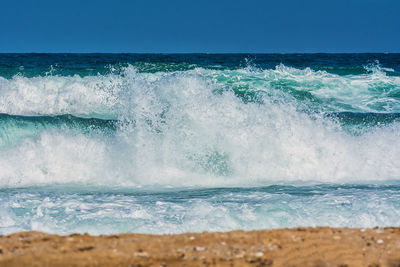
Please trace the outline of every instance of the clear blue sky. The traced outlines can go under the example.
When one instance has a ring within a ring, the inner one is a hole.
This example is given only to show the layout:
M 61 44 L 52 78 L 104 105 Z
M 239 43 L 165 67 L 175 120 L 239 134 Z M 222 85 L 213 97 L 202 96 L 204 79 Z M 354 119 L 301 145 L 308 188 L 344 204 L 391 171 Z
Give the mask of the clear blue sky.
M 356 52 L 400 52 L 400 0 L 277 0 L 273 1 L 251 0 L 240 1 L 230 0 L 130 0 L 1 0 L 0 5 L 0 52 L 152 52 L 156 53 L 185 52 L 227 53 L 234 52 Z

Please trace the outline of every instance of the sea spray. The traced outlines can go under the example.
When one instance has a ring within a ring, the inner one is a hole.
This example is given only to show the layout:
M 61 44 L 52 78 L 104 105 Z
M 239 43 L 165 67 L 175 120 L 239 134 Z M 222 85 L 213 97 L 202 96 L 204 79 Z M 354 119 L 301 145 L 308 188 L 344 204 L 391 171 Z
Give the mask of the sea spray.
M 20 73 L 0 77 L 0 224 L 1 233 L 32 229 L 58 233 L 83 232 L 98 234 L 130 231 L 168 233 L 188 231 L 250 229 L 319 225 L 368 227 L 395 225 L 399 218 L 398 191 L 400 148 L 400 81 L 396 66 L 384 67 L 378 64 L 340 68 L 336 65 L 316 68 L 292 66 L 281 63 L 269 67 L 232 65 L 226 66 L 179 63 L 134 62 L 129 64 L 122 63 L 99 68 L 97 74 L 91 69 L 76 71 L 58 65 L 49 72 L 23 69 Z M 13 72 L 4 68 L 0 73 Z
M 2 82 L 2 112 L 9 114 L 36 115 L 31 117 L 3 115 L 0 121 L 3 147 L 0 152 L 0 163 L 2 167 L 1 185 L 7 187 L 54 183 L 85 182 L 104 185 L 139 186 L 247 186 L 296 181 L 339 182 L 396 179 L 400 174 L 400 169 L 396 163 L 400 156 L 400 146 L 392 146 L 398 141 L 400 124 L 396 121 L 364 128 L 365 133 L 354 135 L 346 129 L 347 125 L 327 116 L 331 111 L 340 112 L 349 93 L 368 99 L 387 99 L 387 92 L 378 87 L 368 95 L 370 84 L 378 75 L 389 92 L 396 85 L 397 77 L 391 78 L 374 72 L 361 77 L 344 77 L 308 70 L 299 70 L 279 65 L 275 69 L 255 72 L 247 69 L 231 71 L 197 69 L 192 71 L 163 73 L 139 73 L 132 66 L 117 75 L 78 77 L 51 76 L 30 78 L 16 77 Z M 363 102 L 350 97 L 347 104 L 350 110 L 370 110 L 367 103 L 363 108 L 355 105 Z M 311 95 L 307 97 L 299 96 L 299 88 Z M 391 110 L 397 105 L 394 97 Z M 334 91 L 335 86 L 342 89 L 342 95 L 338 90 Z M 378 104 L 376 113 L 383 107 Z

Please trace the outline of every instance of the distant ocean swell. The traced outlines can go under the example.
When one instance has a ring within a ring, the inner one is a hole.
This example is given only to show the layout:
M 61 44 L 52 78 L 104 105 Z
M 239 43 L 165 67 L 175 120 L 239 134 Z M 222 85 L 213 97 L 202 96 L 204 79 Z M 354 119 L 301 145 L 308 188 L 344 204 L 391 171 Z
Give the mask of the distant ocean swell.
M 389 75 L 393 70 L 370 64 L 360 73 L 343 75 L 307 68 L 293 68 L 281 64 L 272 69 L 260 69 L 250 66 L 236 69 L 187 66 L 183 69 L 161 71 L 167 64 L 151 71 L 142 67 L 129 65 L 98 75 L 69 75 L 51 74 L 35 76 L 14 75 L 10 77 L 0 77 L 0 188 L 7 188 L 74 183 L 98 186 L 145 188 L 217 187 L 234 186 L 248 187 L 301 182 L 317 183 L 370 182 L 394 181 L 400 178 L 400 76 Z

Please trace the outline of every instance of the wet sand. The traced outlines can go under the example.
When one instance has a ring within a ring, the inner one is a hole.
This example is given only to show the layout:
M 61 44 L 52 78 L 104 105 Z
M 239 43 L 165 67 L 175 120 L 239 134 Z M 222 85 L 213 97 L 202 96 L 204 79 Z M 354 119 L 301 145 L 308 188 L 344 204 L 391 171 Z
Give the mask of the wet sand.
M 51 235 L 37 232 L 24 232 L 0 237 L 0 266 L 153 266 L 329 266 L 400 266 L 400 228 L 358 229 L 318 227 L 319 228 L 304 228 L 252 231 L 248 232 L 238 231 L 219 233 L 203 233 L 199 234 L 191 233 L 175 235 L 159 235 L 125 234 L 102 236 L 95 236 L 75 234 L 66 236 Z

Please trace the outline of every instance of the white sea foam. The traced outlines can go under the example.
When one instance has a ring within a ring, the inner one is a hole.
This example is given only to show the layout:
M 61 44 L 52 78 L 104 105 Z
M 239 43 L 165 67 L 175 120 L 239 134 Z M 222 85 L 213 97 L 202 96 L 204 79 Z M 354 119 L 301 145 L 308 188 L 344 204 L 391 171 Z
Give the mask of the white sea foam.
M 222 186 L 247 186 L 298 181 L 339 182 L 381 180 L 394 180 L 400 178 L 400 165 L 399 123 L 374 128 L 361 135 L 355 136 L 343 130 L 340 125 L 323 117 L 310 116 L 298 109 L 303 103 L 284 90 L 278 90 L 282 83 L 293 84 L 293 90 L 309 91 L 321 100 L 334 98 L 337 103 L 320 104 L 330 109 L 341 102 L 359 111 L 371 109 L 367 102 L 378 93 L 370 90 L 370 82 L 384 83 L 391 90 L 398 90 L 398 77 L 390 77 L 378 72 L 362 76 L 344 77 L 308 69 L 301 70 L 279 66 L 275 69 L 256 72 L 246 69 L 235 71 L 220 71 L 197 69 L 192 71 L 154 74 L 140 73 L 129 66 L 122 75 L 113 74 L 93 77 L 63 77 L 55 76 L 28 78 L 17 76 L 9 80 L 0 78 L 0 112 L 21 115 L 73 114 L 83 116 L 113 117 L 121 120 L 121 126 L 113 136 L 97 134 L 82 134 L 66 129 L 46 129 L 32 137 L 27 137 L 13 146 L 0 148 L 0 187 L 8 187 L 77 182 L 103 185 L 151 187 Z M 247 91 L 264 92 L 257 101 L 247 103 L 237 96 L 232 89 L 239 89 L 244 85 Z M 397 109 L 397 101 L 394 97 L 392 101 L 386 101 L 388 110 Z M 381 92 L 379 97 L 386 99 L 385 92 Z
M 49 194 L 33 189 L 31 194 L 20 189 L 11 191 L 6 195 L 0 191 L 0 234 L 7 234 L 19 231 L 35 230 L 61 234 L 67 234 L 77 232 L 95 234 L 108 234 L 125 232 L 156 233 L 172 233 L 214 231 L 225 231 L 237 229 L 243 230 L 306 226 L 356 227 L 397 226 L 399 216 L 399 193 L 389 188 L 344 188 L 332 188 L 319 192 L 301 189 L 262 190 L 230 192 L 227 188 L 225 192 L 211 191 L 203 191 L 197 195 L 196 191 L 182 192 L 136 194 L 89 192 L 81 194 L 75 192 L 53 191 Z M 163 205 L 157 204 L 161 198 Z
M 400 76 L 387 76 L 377 64 L 367 67 L 371 72 L 367 74 L 341 76 L 322 71 L 314 71 L 309 68 L 299 69 L 285 66 L 281 64 L 274 69 L 258 70 L 250 67 L 237 70 L 216 70 L 199 68 L 182 72 L 163 73 L 139 73 L 131 66 L 124 69 L 123 73 L 81 77 L 77 75 L 71 76 L 41 76 L 30 78 L 17 75 L 10 79 L 0 78 L 0 113 L 20 115 L 52 115 L 71 114 L 79 116 L 109 117 L 114 118 L 120 117 L 122 112 L 130 110 L 135 106 L 129 100 L 153 101 L 161 97 L 153 94 L 164 94 L 168 102 L 174 100 L 165 94 L 173 92 L 178 95 L 183 93 L 176 100 L 180 101 L 190 88 L 198 85 L 189 85 L 183 90 L 178 86 L 190 77 L 194 80 L 206 80 L 208 84 L 204 84 L 205 89 L 208 93 L 211 88 L 217 90 L 225 90 L 235 89 L 239 92 L 263 92 L 270 97 L 275 96 L 287 98 L 290 94 L 303 93 L 309 93 L 322 108 L 331 111 L 380 112 L 400 112 Z M 172 83 L 176 83 L 177 87 L 173 89 L 163 88 L 168 86 L 175 87 Z M 143 95 L 139 98 L 132 97 L 138 92 Z M 144 106 L 147 102 L 140 105 Z
M 17 75 L 10 80 L 0 77 L 0 113 L 14 114 L 19 115 L 52 115 L 71 114 L 89 116 L 98 114 L 115 117 L 116 116 L 113 110 L 118 101 L 117 96 L 122 81 L 121 77 L 113 75 L 105 76 L 79 77 L 78 75 L 72 76 L 50 76 L 29 78 Z

